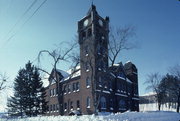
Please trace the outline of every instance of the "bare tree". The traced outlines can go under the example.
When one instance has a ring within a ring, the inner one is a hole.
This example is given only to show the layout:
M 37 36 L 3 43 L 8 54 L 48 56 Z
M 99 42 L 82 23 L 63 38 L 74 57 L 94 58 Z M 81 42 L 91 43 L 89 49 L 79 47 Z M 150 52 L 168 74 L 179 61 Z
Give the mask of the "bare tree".
M 68 47 L 65 49 L 63 49 L 61 48 L 64 43 L 60 43 L 61 47 L 59 47 L 56 49 L 52 51 L 46 50 L 41 50 L 38 55 L 38 63 L 40 64 L 42 62 L 41 57 L 45 54 L 52 59 L 52 70 L 51 68 L 53 76 L 51 76 L 55 81 L 58 95 L 57 98 L 58 98 L 59 108 L 60 106 L 59 111 L 60 115 L 63 115 L 62 99 L 63 99 L 61 94 L 62 92 L 62 86 L 61 88 L 60 83 L 57 67 L 60 62 L 69 62 L 70 56 L 71 58 L 70 54 L 74 48 L 75 48 L 77 44 L 75 43 L 76 44 L 72 43 L 74 44 L 68 44 Z M 43 72 L 50 76 L 51 75 L 51 72 L 49 72 L 46 70 L 40 67 L 38 69 Z
M 123 27 L 119 27 L 114 29 L 113 27 L 110 28 L 109 41 L 109 54 L 108 54 L 110 62 L 111 62 L 111 66 L 113 66 L 113 65 L 116 61 L 117 57 L 119 57 L 119 56 L 121 52 L 121 51 L 125 50 L 129 50 L 137 47 L 137 43 L 136 45 L 134 40 L 133 42 L 133 38 L 135 35 L 135 27 L 131 26 L 127 26 Z
M 0 73 L 0 92 L 3 90 L 7 87 L 6 83 L 8 78 L 4 72 L 4 74 Z
M 154 93 L 155 91 L 155 97 L 158 104 L 158 110 L 160 110 L 163 99 L 163 92 L 161 90 L 160 85 L 162 78 L 159 73 L 156 72 L 156 73 L 149 74 L 148 77 L 148 78 L 145 82 L 146 85 L 147 83 L 147 88 L 145 89 L 149 90 L 150 88 Z
M 174 86 L 175 88 L 173 89 L 175 96 L 176 94 L 177 100 L 176 98 L 177 102 L 177 110 L 175 111 L 179 112 L 180 102 L 180 65 L 178 64 L 177 64 L 173 67 L 172 67 L 169 69 L 170 73 L 176 77 L 177 77 L 177 81 L 174 82 Z

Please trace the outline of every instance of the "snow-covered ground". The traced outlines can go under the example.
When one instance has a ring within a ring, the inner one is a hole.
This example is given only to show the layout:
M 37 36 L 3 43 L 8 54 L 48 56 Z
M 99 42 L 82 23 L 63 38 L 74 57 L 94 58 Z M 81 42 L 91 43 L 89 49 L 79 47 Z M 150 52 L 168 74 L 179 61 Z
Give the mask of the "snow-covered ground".
M 144 112 L 145 111 L 157 111 L 158 110 L 158 106 L 157 103 L 151 103 L 147 104 L 140 104 L 139 107 L 140 111 Z M 169 104 L 165 104 L 161 105 L 161 110 L 164 111 L 176 111 L 176 109 L 175 104 L 171 104 L 169 107 Z
M 0 121 L 179 121 L 180 119 L 180 115 L 179 113 L 163 111 L 157 112 L 159 111 L 155 111 L 153 112 L 128 112 L 116 114 L 105 115 L 97 116 L 93 115 L 75 116 L 49 116 L 37 117 L 21 119 L 0 119 Z

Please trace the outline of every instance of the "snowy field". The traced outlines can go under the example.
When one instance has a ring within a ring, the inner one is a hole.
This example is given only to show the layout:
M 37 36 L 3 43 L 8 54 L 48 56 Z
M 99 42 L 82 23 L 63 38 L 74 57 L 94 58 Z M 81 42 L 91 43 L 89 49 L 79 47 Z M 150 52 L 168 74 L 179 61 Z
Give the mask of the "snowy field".
M 150 111 L 157 111 L 158 109 L 158 104 L 156 103 L 151 103 L 147 104 L 141 104 L 140 103 L 139 108 L 141 112 Z M 176 112 L 176 106 L 173 104 L 169 106 L 167 105 L 169 104 L 162 104 L 161 106 L 161 110 L 164 111 L 172 111 Z
M 17 119 L 5 119 L 1 118 L 0 121 L 179 121 L 180 119 L 180 114 L 173 112 L 168 112 L 163 111 L 159 112 L 158 111 L 155 111 L 151 112 L 130 112 L 115 114 L 106 115 L 98 116 L 92 115 L 86 116 L 88 115 L 80 116 L 59 116 L 53 117 L 53 116 L 35 117 L 31 118 Z

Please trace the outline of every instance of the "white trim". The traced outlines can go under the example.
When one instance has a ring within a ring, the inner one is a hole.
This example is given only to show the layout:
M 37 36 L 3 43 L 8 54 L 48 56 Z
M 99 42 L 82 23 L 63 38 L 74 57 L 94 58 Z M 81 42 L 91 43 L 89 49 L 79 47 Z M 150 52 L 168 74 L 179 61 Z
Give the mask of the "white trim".
M 124 80 L 126 79 L 120 76 L 116 77 L 123 80 Z
M 104 93 L 111 94 L 109 91 L 103 90 Z
M 128 97 L 128 96 L 123 94 L 115 93 L 115 95 L 126 97 Z

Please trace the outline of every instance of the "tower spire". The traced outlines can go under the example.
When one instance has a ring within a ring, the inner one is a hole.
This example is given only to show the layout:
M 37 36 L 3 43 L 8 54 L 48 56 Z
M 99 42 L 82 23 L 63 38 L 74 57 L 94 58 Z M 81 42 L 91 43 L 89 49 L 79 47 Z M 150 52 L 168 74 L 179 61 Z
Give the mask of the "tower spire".
M 91 0 L 91 5 L 93 5 L 94 0 Z

